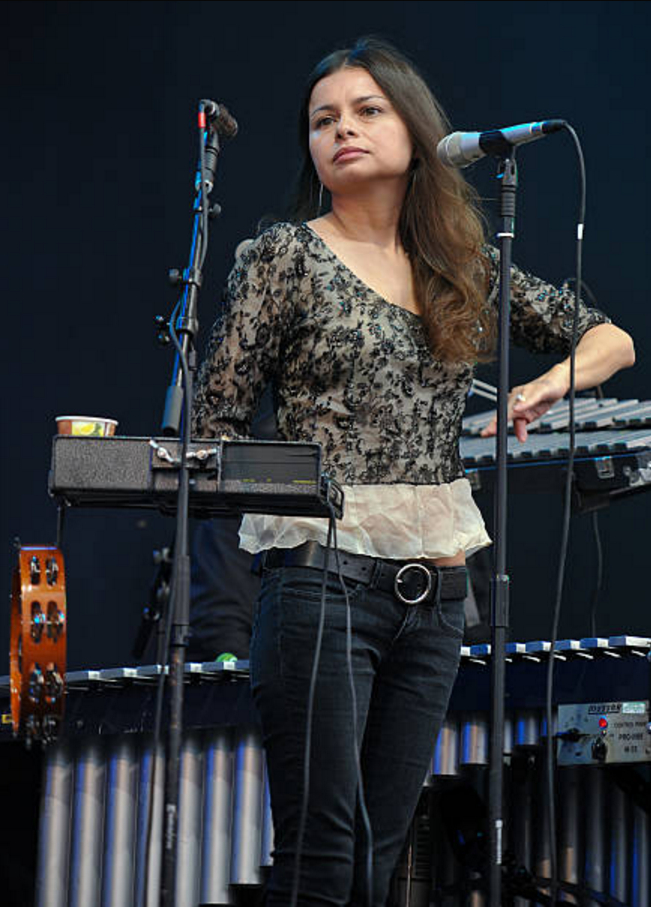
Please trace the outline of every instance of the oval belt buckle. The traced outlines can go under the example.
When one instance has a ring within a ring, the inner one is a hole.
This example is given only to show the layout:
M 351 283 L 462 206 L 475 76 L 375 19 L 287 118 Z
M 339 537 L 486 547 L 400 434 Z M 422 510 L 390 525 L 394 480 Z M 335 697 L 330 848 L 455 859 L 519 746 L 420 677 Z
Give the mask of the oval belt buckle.
M 432 574 L 423 564 L 415 563 L 410 563 L 402 566 L 398 571 L 394 580 L 394 592 L 397 598 L 403 603 L 409 605 L 415 605 L 427 600 L 431 593 L 432 589 Z M 427 581 L 425 591 L 415 598 L 411 599 L 406 598 L 399 587 L 400 583 L 403 582 L 403 577 L 406 571 L 413 569 L 420 570 L 425 574 Z

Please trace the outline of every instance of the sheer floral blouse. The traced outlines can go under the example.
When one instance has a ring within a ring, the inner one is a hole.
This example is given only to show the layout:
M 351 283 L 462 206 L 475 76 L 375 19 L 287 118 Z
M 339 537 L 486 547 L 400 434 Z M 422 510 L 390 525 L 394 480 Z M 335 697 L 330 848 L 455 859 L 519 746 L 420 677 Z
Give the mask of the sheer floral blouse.
M 461 422 L 473 373 L 473 363 L 445 363 L 431 356 L 418 315 L 386 301 L 348 269 L 309 226 L 280 223 L 263 233 L 241 257 L 229 277 L 223 314 L 214 327 L 197 383 L 194 437 L 245 436 L 265 384 L 273 383 L 279 434 L 286 440 L 321 443 L 325 470 L 345 487 L 345 515 L 338 528 L 339 547 L 351 552 L 398 559 L 438 558 L 471 551 L 490 543 L 480 512 L 473 501 L 458 450 Z M 512 340 L 536 352 L 569 352 L 574 296 L 568 290 L 559 290 L 514 267 L 512 273 Z M 241 546 L 252 553 L 272 547 L 293 547 L 311 538 L 326 544 L 327 521 L 307 518 L 247 515 L 240 530 Z M 597 310 L 581 307 L 578 335 L 608 319 Z M 498 254 L 488 249 L 492 275 L 487 304 L 493 304 L 497 293 Z

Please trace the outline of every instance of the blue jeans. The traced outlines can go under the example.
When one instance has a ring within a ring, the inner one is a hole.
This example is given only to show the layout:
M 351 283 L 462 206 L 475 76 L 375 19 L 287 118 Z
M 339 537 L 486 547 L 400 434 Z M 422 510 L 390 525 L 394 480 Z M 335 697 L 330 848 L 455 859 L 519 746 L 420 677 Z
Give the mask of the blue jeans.
M 413 606 L 404 605 L 392 594 L 346 580 L 351 610 L 353 674 L 357 701 L 357 725 L 365 799 L 373 834 L 373 907 L 385 906 L 391 878 L 415 810 L 457 671 L 463 628 L 463 599 Z M 253 694 L 261 717 L 267 759 L 275 834 L 274 863 L 267 892 L 266 907 L 289 907 L 302 796 L 307 702 L 320 610 L 322 571 L 305 567 L 283 567 L 266 572 L 255 619 L 250 657 Z M 365 907 L 367 839 L 359 817 L 354 747 L 352 700 L 346 654 L 347 604 L 338 579 L 330 573 L 327 585 L 326 618 L 314 706 L 308 818 L 303 840 L 298 907 Z

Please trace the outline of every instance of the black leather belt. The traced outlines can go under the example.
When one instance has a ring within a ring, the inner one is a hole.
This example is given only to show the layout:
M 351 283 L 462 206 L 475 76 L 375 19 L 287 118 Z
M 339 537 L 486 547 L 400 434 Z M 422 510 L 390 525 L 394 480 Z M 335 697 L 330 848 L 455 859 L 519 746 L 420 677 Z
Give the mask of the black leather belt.
M 339 560 L 343 577 L 395 595 L 399 601 L 409 605 L 419 604 L 437 599 L 446 600 L 465 598 L 467 593 L 467 571 L 465 566 L 449 567 L 440 567 L 420 561 L 408 562 L 397 562 L 339 551 Z M 325 567 L 326 547 L 311 541 L 290 549 L 271 549 L 265 553 L 264 569 L 297 566 L 321 569 Z M 329 558 L 329 572 L 337 574 L 335 554 L 331 550 Z

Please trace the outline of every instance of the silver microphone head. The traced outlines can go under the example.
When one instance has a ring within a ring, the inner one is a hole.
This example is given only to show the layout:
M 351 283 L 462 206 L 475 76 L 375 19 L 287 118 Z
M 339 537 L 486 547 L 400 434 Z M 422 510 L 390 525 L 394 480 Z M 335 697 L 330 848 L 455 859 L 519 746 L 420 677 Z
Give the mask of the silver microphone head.
M 437 155 L 442 162 L 449 166 L 466 167 L 486 154 L 479 145 L 480 132 L 457 132 L 446 135 L 437 145 Z

